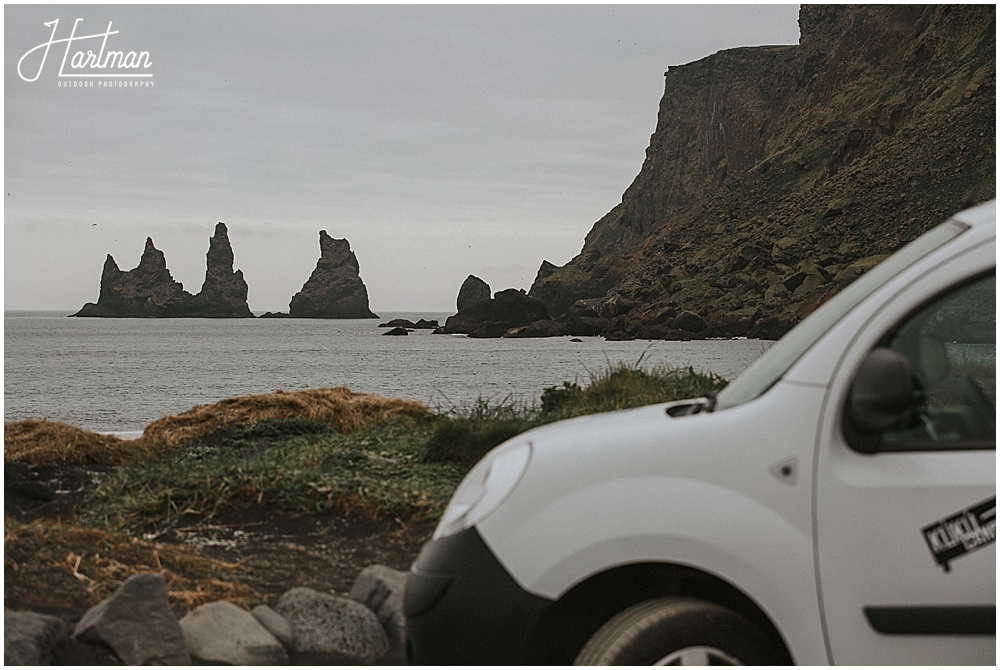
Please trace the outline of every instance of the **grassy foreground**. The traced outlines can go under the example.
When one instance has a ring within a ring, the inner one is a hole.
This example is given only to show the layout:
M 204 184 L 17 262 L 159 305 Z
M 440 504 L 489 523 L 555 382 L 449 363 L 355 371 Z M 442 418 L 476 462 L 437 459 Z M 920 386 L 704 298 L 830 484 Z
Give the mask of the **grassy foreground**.
M 117 467 L 103 478 L 77 509 L 78 521 L 99 528 L 137 533 L 165 529 L 193 516 L 205 522 L 221 510 L 263 505 L 288 513 L 352 512 L 404 520 L 437 518 L 469 467 L 495 445 L 534 426 L 570 417 L 716 393 L 727 382 L 714 375 L 676 369 L 617 365 L 592 376 L 588 384 L 569 383 L 545 389 L 536 404 L 478 401 L 470 407 L 435 412 L 419 403 L 353 393 L 345 389 L 325 389 L 229 399 L 152 422 L 139 440 L 123 441 L 51 422 L 14 422 L 5 424 L 5 460 L 111 465 Z

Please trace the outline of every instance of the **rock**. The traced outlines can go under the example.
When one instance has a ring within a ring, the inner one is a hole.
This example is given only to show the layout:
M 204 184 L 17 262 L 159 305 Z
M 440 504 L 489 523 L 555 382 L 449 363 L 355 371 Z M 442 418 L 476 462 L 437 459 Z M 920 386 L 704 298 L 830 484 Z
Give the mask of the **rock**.
M 99 642 L 109 646 L 123 662 L 129 665 L 157 664 L 166 665 L 188 665 L 191 661 L 186 646 L 183 632 L 170 609 L 164 577 L 157 573 L 142 573 L 131 577 L 111 596 L 86 612 L 76 626 L 72 635 L 82 641 Z
M 565 324 L 568 335 L 574 335 L 593 336 L 601 334 L 608 326 L 610 322 L 606 319 L 598 317 L 575 316 L 566 319 Z
M 683 311 L 668 324 L 671 329 L 687 331 L 694 334 L 699 332 L 705 329 L 706 325 L 703 319 L 696 314 L 690 311 Z
M 379 324 L 378 327 L 383 328 L 385 327 L 390 328 L 414 328 L 415 324 L 407 319 L 394 319 L 387 322 Z
M 460 312 L 477 303 L 490 300 L 492 295 L 490 287 L 486 282 L 470 274 L 463 283 L 460 289 L 457 299 L 457 310 Z
M 282 595 L 275 607 L 275 611 L 290 622 L 295 638 L 293 661 L 315 663 L 353 661 L 357 663 L 373 663 L 385 656 L 389 649 L 389 642 L 386 633 L 374 612 L 354 600 L 321 593 L 305 587 L 296 587 Z
M 257 318 L 290 318 L 290 315 L 288 313 L 280 312 L 272 312 L 268 311 L 258 316 Z
M 228 236 L 228 231 L 225 223 L 219 222 L 210 241 L 206 259 L 206 275 L 200 293 L 190 299 L 185 307 L 185 316 L 204 318 L 253 318 L 247 302 L 248 287 L 241 270 L 233 270 L 234 256 Z
M 413 328 L 418 329 L 436 329 L 440 326 L 437 320 L 428 320 L 421 318 L 413 326 Z
M 521 326 L 510 329 L 502 336 L 506 338 L 534 338 L 564 336 L 568 334 L 566 326 L 559 322 L 551 319 L 536 321 L 526 326 Z
M 583 342 L 583 340 L 579 338 L 575 338 L 575 337 L 570 339 L 570 342 L 579 343 Z
M 396 327 L 381 334 L 383 335 L 396 336 L 405 336 L 409 334 L 409 331 L 404 327 Z
M 198 606 L 180 620 L 179 624 L 183 632 L 188 651 L 195 662 L 222 663 L 232 665 L 275 665 L 288 663 L 289 655 L 284 645 L 252 614 L 229 602 L 219 601 Z
M 750 328 L 746 334 L 746 337 L 753 339 L 778 340 L 792 328 L 795 324 L 786 320 L 775 317 L 768 317 L 761 319 Z
M 408 574 L 382 565 L 374 565 L 364 569 L 357 577 L 350 591 L 350 598 L 361 603 L 373 611 L 382 625 L 389 639 L 390 649 L 386 656 L 380 662 L 384 664 L 402 665 L 406 663 L 406 619 L 403 609 L 403 605 Z
M 251 610 L 251 614 L 276 638 L 288 649 L 294 649 L 294 633 L 289 621 L 269 607 L 265 605 L 257 605 Z
M 126 272 L 121 271 L 110 253 L 106 258 L 102 274 L 98 303 L 88 303 L 73 316 L 84 317 L 162 317 L 173 316 L 180 312 L 184 300 L 192 296 L 183 290 L 182 284 L 174 280 L 166 266 L 164 254 L 154 246 L 152 239 L 147 237 L 144 251 L 137 267 Z
M 501 337 L 512 328 L 529 325 L 535 321 L 546 320 L 550 318 L 544 303 L 540 300 L 515 289 L 508 289 L 499 292 L 490 300 L 475 303 L 447 320 L 444 327 L 446 333 L 464 333 L 474 337 Z
M 629 341 L 635 339 L 627 333 L 623 331 L 614 331 L 606 336 L 605 339 L 608 341 Z
M 626 298 L 620 294 L 616 294 L 608 299 L 603 305 L 600 310 L 599 315 L 604 318 L 611 319 L 628 314 L 635 306 L 635 302 Z
M 225 223 L 219 222 L 210 240 L 205 281 L 199 294 L 192 295 L 184 290 L 181 282 L 175 282 L 167 268 L 164 254 L 154 246 L 152 239 L 147 237 L 145 248 L 138 267 L 126 272 L 120 270 L 111 255 L 107 256 L 102 274 L 100 294 L 97 304 L 88 303 L 73 316 L 86 317 L 152 317 L 175 318 L 254 318 L 247 303 L 248 288 L 240 270 L 233 271 L 234 258 Z
M 70 631 L 68 625 L 52 616 L 31 612 L 4 611 L 4 642 L 5 648 L 4 665 L 51 665 L 55 648 L 64 640 L 69 637 Z
M 347 239 L 333 239 L 322 229 L 320 235 L 321 255 L 313 272 L 300 291 L 293 296 L 289 305 L 289 315 L 296 318 L 332 318 L 341 319 L 364 318 L 378 318 L 370 311 L 367 290 L 359 274 L 359 265 Z

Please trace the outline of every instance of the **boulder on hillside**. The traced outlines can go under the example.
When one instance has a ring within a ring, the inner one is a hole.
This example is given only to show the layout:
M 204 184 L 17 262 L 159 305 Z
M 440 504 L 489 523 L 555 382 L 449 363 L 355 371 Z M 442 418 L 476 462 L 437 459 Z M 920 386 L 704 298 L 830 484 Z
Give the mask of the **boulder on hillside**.
M 61 620 L 53 616 L 32 612 L 24 612 L 4 611 L 4 665 L 51 665 L 56 647 L 70 635 L 69 627 Z
M 470 274 L 463 283 L 460 289 L 457 300 L 457 311 L 461 312 L 476 303 L 490 300 L 492 295 L 490 286 L 486 282 Z
M 516 289 L 509 289 L 499 292 L 490 300 L 474 303 L 447 320 L 442 331 L 446 333 L 462 333 L 480 337 L 501 337 L 512 328 L 529 325 L 536 321 L 549 320 L 549 315 L 544 302 Z
M 314 270 L 299 292 L 292 297 L 289 306 L 289 316 L 297 318 L 328 318 L 333 319 L 378 318 L 369 308 L 367 289 L 360 277 L 358 261 L 347 239 L 332 239 L 324 230 L 320 230 L 321 255 Z
M 382 664 L 402 665 L 406 663 L 406 619 L 404 611 L 404 599 L 409 573 L 396 570 L 383 565 L 373 565 L 366 568 L 358 575 L 350 591 L 350 598 L 365 605 L 375 613 L 386 632 L 390 643 L 390 649 L 386 656 L 381 659 Z

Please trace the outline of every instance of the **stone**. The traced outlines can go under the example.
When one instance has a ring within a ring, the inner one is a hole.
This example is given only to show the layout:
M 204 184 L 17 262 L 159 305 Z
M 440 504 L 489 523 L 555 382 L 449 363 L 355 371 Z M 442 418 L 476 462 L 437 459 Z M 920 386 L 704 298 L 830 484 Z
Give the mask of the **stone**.
M 107 255 L 102 273 L 98 303 L 86 303 L 74 316 L 83 317 L 167 317 L 180 313 L 182 304 L 191 295 L 184 291 L 181 283 L 174 280 L 167 267 L 164 253 L 155 247 L 152 239 L 147 237 L 144 250 L 137 267 L 126 272 L 121 271 L 111 255 Z
M 289 660 L 288 650 L 254 615 L 229 602 L 220 601 L 200 605 L 180 620 L 179 624 L 183 632 L 188 651 L 195 662 L 225 663 L 231 665 L 274 665 L 287 664 Z
M 383 335 L 394 336 L 405 336 L 409 334 L 409 331 L 404 327 L 395 327 L 381 334 Z
M 606 336 L 605 339 L 608 341 L 629 341 L 635 339 L 627 333 L 623 331 L 614 331 Z
M 407 319 L 394 319 L 387 322 L 379 324 L 378 328 L 414 328 L 415 324 L 411 321 Z
M 496 293 L 492 299 L 475 303 L 447 320 L 443 330 L 447 333 L 463 333 L 475 337 L 501 337 L 512 328 L 529 325 L 535 321 L 546 320 L 550 318 L 544 302 L 516 289 L 508 289 Z
M 273 635 L 288 649 L 294 649 L 294 633 L 289 621 L 280 615 L 271 608 L 266 605 L 257 605 L 251 610 L 251 614 Z
M 608 326 L 610 322 L 606 319 L 598 317 L 575 316 L 566 319 L 565 326 L 568 334 L 573 335 L 593 336 L 601 334 Z
M 705 329 L 706 325 L 703 319 L 696 314 L 690 311 L 683 311 L 669 323 L 669 328 L 676 330 L 680 330 L 687 331 L 691 333 L 697 333 Z
M 381 565 L 373 565 L 366 568 L 358 575 L 350 591 L 350 598 L 365 605 L 375 613 L 389 638 L 390 650 L 380 662 L 386 664 L 400 665 L 406 663 L 406 619 L 403 608 L 408 573 L 397 570 Z
M 326 318 L 335 319 L 378 318 L 369 308 L 367 290 L 359 274 L 359 263 L 347 239 L 332 239 L 324 229 L 319 233 L 321 254 L 314 270 L 299 292 L 292 297 L 289 306 L 289 315 L 296 318 Z
M 185 316 L 203 318 L 253 318 L 247 302 L 248 287 L 241 270 L 234 270 L 234 256 L 225 223 L 219 222 L 210 241 L 206 259 L 206 275 L 200 292 L 188 301 L 185 307 Z
M 73 636 L 82 641 L 103 643 L 112 649 L 123 662 L 129 665 L 157 664 L 164 665 L 188 665 L 191 661 L 182 631 L 170 608 L 164 576 L 157 573 L 142 573 L 131 577 L 108 598 L 87 611 L 75 627 Z
M 166 265 L 164 254 L 154 246 L 152 239 L 147 237 L 145 249 L 137 267 L 126 272 L 121 271 L 111 255 L 107 256 L 102 274 L 100 295 L 97 303 L 88 303 L 73 316 L 86 317 L 233 318 L 254 318 L 247 303 L 248 287 L 240 270 L 233 271 L 234 257 L 225 223 L 219 222 L 210 241 L 206 261 L 206 276 L 201 291 L 196 295 L 192 295 L 183 289 L 182 284 L 173 279 Z
M 616 294 L 608 299 L 602 306 L 599 313 L 600 316 L 609 320 L 621 316 L 628 314 L 635 306 L 635 302 L 626 298 L 620 294 Z
M 526 326 L 521 326 L 510 329 L 502 336 L 506 338 L 534 338 L 564 336 L 568 334 L 566 326 L 559 321 L 551 320 L 540 320 L 532 323 Z
M 4 611 L 4 665 L 48 665 L 52 663 L 54 649 L 64 640 L 69 637 L 70 630 L 67 624 L 55 617 L 33 612 Z
M 460 312 L 477 303 L 490 300 L 492 295 L 490 287 L 485 281 L 473 275 L 469 275 L 463 283 L 460 289 L 457 299 L 457 310 Z
M 357 663 L 373 663 L 385 656 L 389 649 L 389 640 L 377 616 L 367 607 L 351 599 L 326 594 L 304 587 L 296 587 L 281 596 L 274 609 L 291 623 L 295 639 L 293 661 L 319 663 L 332 661 L 341 662 L 352 659 Z

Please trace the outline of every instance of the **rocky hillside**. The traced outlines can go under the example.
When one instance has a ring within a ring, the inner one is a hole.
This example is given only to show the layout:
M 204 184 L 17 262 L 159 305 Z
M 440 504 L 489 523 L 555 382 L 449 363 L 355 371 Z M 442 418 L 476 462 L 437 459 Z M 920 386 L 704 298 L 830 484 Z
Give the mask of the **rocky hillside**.
M 703 335 L 776 337 L 882 258 L 966 205 L 995 197 L 995 5 L 902 6 L 802 6 L 799 45 L 731 49 L 670 70 L 644 166 L 617 206 L 594 225 L 580 254 L 561 268 L 544 261 L 529 294 L 543 300 L 554 318 L 599 314 L 610 321 L 606 330 L 642 337 L 662 337 L 680 315 L 696 314 L 704 321 Z

